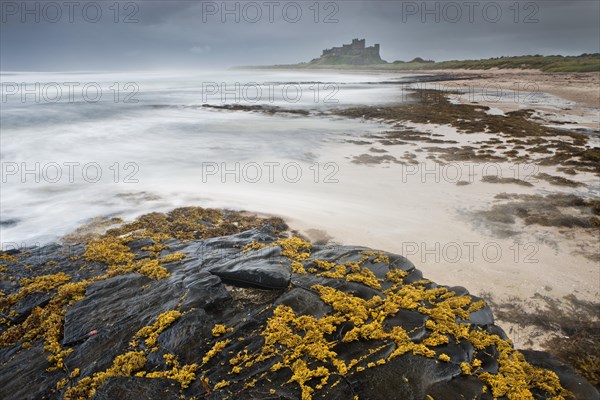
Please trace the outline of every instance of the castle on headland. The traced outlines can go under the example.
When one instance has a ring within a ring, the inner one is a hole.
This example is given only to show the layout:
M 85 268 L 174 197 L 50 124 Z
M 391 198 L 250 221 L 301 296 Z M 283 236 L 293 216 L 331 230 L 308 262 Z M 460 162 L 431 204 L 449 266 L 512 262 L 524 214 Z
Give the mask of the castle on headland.
M 311 63 L 330 64 L 341 64 L 362 65 L 386 63 L 380 56 L 380 45 L 376 44 L 370 47 L 366 47 L 366 39 L 353 39 L 351 44 L 343 44 L 342 47 L 335 47 L 323 50 L 321 57 L 311 61 Z
M 353 39 L 351 44 L 345 44 L 340 47 L 335 47 L 328 49 L 323 50 L 322 56 L 329 55 L 337 55 L 341 56 L 346 55 L 368 55 L 375 56 L 379 57 L 380 44 L 376 44 L 373 46 L 366 48 L 366 39 Z

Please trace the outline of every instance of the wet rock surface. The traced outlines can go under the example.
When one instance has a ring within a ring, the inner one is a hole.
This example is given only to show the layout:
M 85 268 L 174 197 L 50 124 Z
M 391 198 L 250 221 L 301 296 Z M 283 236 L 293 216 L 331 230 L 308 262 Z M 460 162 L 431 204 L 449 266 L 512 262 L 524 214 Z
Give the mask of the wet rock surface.
M 210 272 L 227 282 L 236 284 L 269 289 L 282 289 L 288 287 L 291 277 L 290 262 L 284 258 L 280 256 L 280 249 L 272 248 L 264 254 L 260 254 L 248 256 L 241 260 L 234 260 L 227 262 L 218 264 L 210 268 Z
M 120 377 L 109 379 L 103 387 L 97 391 L 93 398 L 95 400 L 112 400 L 122 398 L 123 393 L 127 393 L 131 398 L 153 400 L 180 400 L 179 391 L 175 384 L 171 381 L 166 379 L 154 379 L 150 380 L 142 378 L 127 378 Z
M 462 288 L 448 288 L 423 279 L 422 274 L 404 257 L 353 246 L 312 246 L 306 242 L 283 239 L 267 226 L 223 237 L 185 241 L 170 239 L 158 250 L 156 241 L 146 238 L 129 241 L 133 263 L 160 255 L 168 275 L 145 274 L 144 267 L 94 280 L 111 268 L 108 264 L 85 259 L 85 246 L 50 246 L 40 249 L 27 249 L 2 258 L 3 315 L 10 317 L 1 324 L 0 375 L 0 399 L 174 399 L 178 398 L 213 399 L 428 399 L 550 398 L 567 394 L 561 388 L 543 389 L 553 386 L 552 375 L 578 399 L 598 399 L 598 391 L 567 367 L 541 352 L 514 353 L 501 329 L 494 324 L 492 310 Z M 62 291 L 60 284 L 16 299 L 10 297 L 23 289 L 18 279 L 61 273 L 69 274 L 71 283 L 92 279 L 72 301 L 65 302 L 59 347 L 63 366 L 53 369 L 48 356 L 55 353 L 48 339 L 27 341 L 27 334 L 10 328 L 29 321 L 23 329 L 34 329 L 32 315 L 53 305 Z M 525 375 L 511 376 L 508 368 L 525 371 Z M 543 385 L 533 379 L 525 383 L 527 376 L 545 379 Z M 536 367 L 554 372 L 544 376 Z M 514 397 L 517 388 L 524 397 Z M 20 340 L 10 339 L 19 332 Z M 183 257 L 165 258 L 177 253 Z

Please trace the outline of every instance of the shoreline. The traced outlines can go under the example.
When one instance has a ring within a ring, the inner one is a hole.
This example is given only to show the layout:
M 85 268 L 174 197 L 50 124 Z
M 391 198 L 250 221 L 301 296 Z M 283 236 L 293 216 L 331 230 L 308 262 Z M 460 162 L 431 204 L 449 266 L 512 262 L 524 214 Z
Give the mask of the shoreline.
M 523 91 L 538 93 L 547 93 L 572 102 L 576 104 L 576 109 L 571 110 L 563 109 L 562 112 L 571 115 L 585 115 L 583 110 L 577 108 L 595 108 L 597 114 L 600 107 L 600 73 L 545 73 L 537 71 L 523 70 L 504 70 L 486 71 L 476 71 L 477 77 L 472 77 L 467 83 L 459 81 L 450 81 L 454 87 L 477 86 L 484 87 L 491 84 L 506 90 L 510 88 L 514 90 L 515 81 L 520 83 Z M 440 70 L 438 73 L 458 76 L 468 73 L 468 70 Z M 492 107 L 496 106 L 501 108 L 505 106 L 505 110 L 512 111 L 517 107 L 508 107 L 500 102 L 488 102 L 483 104 Z M 600 130 L 600 122 L 596 119 L 594 127 Z M 541 104 L 537 106 L 543 110 L 548 109 Z
M 526 82 L 534 81 L 542 84 L 538 88 L 540 92 L 553 94 L 578 103 L 587 107 L 600 107 L 600 91 L 596 89 L 600 84 L 600 72 L 561 72 L 549 73 L 534 69 L 500 69 L 496 68 L 486 69 L 442 69 L 420 70 L 366 69 L 306 68 L 267 67 L 263 68 L 257 67 L 235 67 L 230 70 L 257 71 L 266 71 L 273 70 L 278 71 L 309 72 L 329 72 L 343 74 L 368 74 L 379 75 L 383 74 L 414 75 L 449 75 L 464 79 L 474 86 L 478 84 L 485 86 L 484 82 L 506 86 L 506 84 L 515 82 L 515 77 L 519 81 L 523 81 L 523 76 L 530 78 Z M 446 82 L 459 83 L 458 79 Z M 573 86 L 569 87 L 565 86 L 566 83 Z
M 410 175 L 407 183 L 400 178 L 415 165 L 425 170 L 458 162 L 498 164 L 502 177 L 515 177 L 509 163 L 532 163 L 547 154 L 529 151 L 545 146 L 539 143 L 507 143 L 521 138 L 510 138 L 491 133 L 464 132 L 448 124 L 454 121 L 443 114 L 436 116 L 441 120 L 429 122 L 394 121 L 394 113 L 404 113 L 402 106 L 390 105 L 375 107 L 392 112 L 392 118 L 385 119 L 376 114 L 359 123 L 364 106 L 357 107 L 358 116 L 332 114 L 324 115 L 319 123 L 334 123 L 343 117 L 349 133 L 340 133 L 323 144 L 314 160 L 321 163 L 334 162 L 340 167 L 340 184 L 327 186 L 303 183 L 285 186 L 263 185 L 226 187 L 221 185 L 203 185 L 201 198 L 192 186 L 177 201 L 214 208 L 246 209 L 285 217 L 293 227 L 313 240 L 328 239 L 350 245 L 362 245 L 399 254 L 407 253 L 403 245 L 416 243 L 418 247 L 414 261 L 432 279 L 443 284 L 464 286 L 477 295 L 491 293 L 494 301 L 505 302 L 514 297 L 522 304 L 529 302 L 534 291 L 558 300 L 576 291 L 577 299 L 598 302 L 598 271 L 594 269 L 594 262 L 576 251 L 590 251 L 583 242 L 588 241 L 588 234 L 565 236 L 559 227 L 526 226 L 518 217 L 514 224 L 500 228 L 520 232 L 520 244 L 539 243 L 538 262 L 532 265 L 525 262 L 523 252 L 515 264 L 512 237 L 497 237 L 484 221 L 477 220 L 472 216 L 496 205 L 511 206 L 521 200 L 509 201 L 494 198 L 504 193 L 526 196 L 557 192 L 569 194 L 581 189 L 553 185 L 542 180 L 530 187 L 513 180 L 505 184 L 481 182 L 486 171 L 480 168 L 474 175 L 464 172 L 469 185 L 459 186 L 455 182 L 419 181 L 419 175 Z M 474 242 L 493 245 L 498 243 L 504 255 L 502 262 L 490 262 L 480 253 L 475 261 L 468 260 L 468 247 L 462 244 Z M 433 247 L 455 242 L 462 245 L 463 259 L 454 263 L 449 260 L 437 261 L 426 253 Z M 561 179 L 594 184 L 594 175 L 589 172 L 579 172 L 574 176 L 556 169 L 559 165 L 550 165 L 538 171 Z M 177 189 L 186 186 L 186 176 L 167 177 L 165 181 L 157 180 L 152 186 Z M 530 347 L 539 349 L 544 338 L 532 337 L 533 333 L 519 335 L 508 333 L 518 345 L 531 339 Z M 488 113 L 475 110 L 486 105 L 478 102 L 475 109 L 464 110 L 468 119 L 488 118 Z M 261 112 L 219 110 L 212 114 L 222 116 L 225 121 L 232 111 L 239 115 L 259 115 Z M 166 196 L 156 200 L 163 210 L 175 208 Z M 412 113 L 412 118 L 427 115 L 439 106 L 435 106 Z M 465 154 L 465 160 L 453 159 L 464 146 L 474 148 Z M 524 147 L 516 155 L 506 156 L 507 152 L 518 146 Z M 472 84 L 470 80 L 462 81 L 452 80 L 452 84 Z M 517 123 L 523 123 L 525 116 L 513 116 Z M 573 141 L 569 136 L 560 136 L 557 140 Z M 531 159 L 518 158 L 530 152 Z M 525 309 L 535 311 L 535 304 Z M 563 265 L 572 265 L 572 269 L 566 270 Z M 444 105 L 452 110 L 456 105 Z M 525 125 L 528 130 L 535 125 Z M 145 194 L 153 197 L 151 190 Z

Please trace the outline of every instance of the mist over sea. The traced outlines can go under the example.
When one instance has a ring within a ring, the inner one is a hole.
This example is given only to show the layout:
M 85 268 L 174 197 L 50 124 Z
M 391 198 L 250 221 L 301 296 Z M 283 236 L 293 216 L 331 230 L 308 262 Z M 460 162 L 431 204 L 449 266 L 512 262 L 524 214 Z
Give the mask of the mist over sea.
M 235 208 L 261 212 L 294 211 L 283 206 L 292 200 L 309 207 L 319 207 L 317 193 L 339 182 L 339 159 L 327 149 L 356 135 L 381 128 L 380 124 L 339 118 L 324 113 L 334 108 L 365 104 L 372 105 L 402 101 L 398 87 L 412 78 L 400 75 L 314 72 L 244 71 L 215 71 L 190 73 L 2 73 L 2 128 L 0 157 L 2 162 L 1 225 L 2 242 L 24 242 L 30 245 L 54 241 L 96 216 L 119 216 L 130 218 L 143 213 L 186 205 Z M 282 107 L 295 113 L 274 113 L 235 111 L 203 107 L 202 104 Z M 293 199 L 285 198 L 293 191 Z M 297 110 L 309 111 L 306 116 Z

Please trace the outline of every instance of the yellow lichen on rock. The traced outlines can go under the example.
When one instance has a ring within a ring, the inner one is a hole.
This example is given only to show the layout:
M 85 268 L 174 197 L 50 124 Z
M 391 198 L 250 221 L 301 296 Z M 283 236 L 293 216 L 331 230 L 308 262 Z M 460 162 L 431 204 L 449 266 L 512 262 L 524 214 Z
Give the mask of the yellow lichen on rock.
M 7 272 L 6 264 L 11 263 L 17 263 L 18 261 L 16 257 L 4 251 L 0 251 L 0 272 Z
M 383 365 L 404 354 L 418 355 L 442 362 L 453 362 L 450 356 L 435 348 L 451 342 L 469 341 L 475 350 L 473 359 L 460 365 L 461 372 L 478 378 L 493 396 L 514 399 L 530 399 L 536 391 L 541 391 L 557 400 L 568 396 L 555 373 L 531 366 L 509 341 L 487 332 L 484 328 L 468 324 L 470 315 L 486 306 L 482 300 L 474 302 L 472 296 L 460 296 L 444 287 L 437 287 L 427 280 L 405 283 L 408 272 L 391 267 L 385 278 L 386 289 L 371 297 L 372 290 L 335 282 L 335 287 L 344 287 L 343 291 L 324 284 L 310 288 L 334 311 L 319 317 L 298 314 L 289 306 L 266 307 L 261 312 L 273 312 L 259 332 L 264 341 L 263 346 L 250 352 L 244 347 L 244 339 L 236 342 L 228 353 L 223 351 L 232 343 L 230 339 L 217 341 L 204 356 L 201 364 L 180 365 L 175 354 L 164 354 L 167 369 L 160 371 L 144 371 L 147 356 L 158 349 L 158 336 L 183 315 L 180 311 L 172 310 L 159 315 L 151 325 L 141 328 L 131 339 L 134 350 L 115 357 L 111 367 L 83 378 L 66 390 L 65 399 L 90 399 L 108 378 L 115 376 L 134 376 L 175 380 L 185 389 L 196 377 L 196 371 L 222 353 L 218 360 L 221 365 L 230 365 L 232 381 L 222 380 L 213 386 L 213 391 L 236 385 L 236 380 L 248 375 L 241 373 L 264 361 L 271 361 L 270 372 L 286 369 L 289 384 L 298 385 L 303 400 L 311 400 L 316 392 L 331 384 L 330 377 L 336 374 L 336 386 L 342 377 Z M 85 249 L 85 260 L 105 263 L 108 269 L 107 274 L 85 281 L 72 283 L 68 275 L 46 275 L 22 281 L 22 296 L 40 292 L 57 291 L 46 306 L 35 308 L 22 324 L 8 327 L 0 336 L 0 346 L 4 347 L 22 341 L 24 346 L 42 338 L 52 369 L 64 368 L 63 360 L 72 350 L 60 347 L 66 307 L 82 298 L 88 283 L 125 273 L 136 272 L 157 280 L 168 277 L 170 273 L 161 264 L 179 261 L 186 256 L 182 253 L 174 253 L 159 259 L 159 253 L 165 248 L 161 243 L 175 231 L 184 240 L 201 236 L 209 229 L 197 222 L 212 216 L 215 224 L 221 224 L 222 214 L 209 215 L 194 209 L 186 209 L 167 216 L 158 214 L 90 242 Z M 389 257 L 381 252 L 363 251 L 359 261 L 339 263 L 311 258 L 312 244 L 293 236 L 267 245 L 253 242 L 243 247 L 244 251 L 258 250 L 268 246 L 281 246 L 281 255 L 290 260 L 292 272 L 344 280 L 381 290 L 383 279 L 378 279 L 366 263 L 391 265 Z M 402 310 L 421 314 L 424 321 L 424 334 L 418 339 L 411 339 L 412 333 L 388 320 Z M 482 362 L 476 357 L 490 345 L 498 350 L 499 373 L 482 372 Z M 159 243 L 146 248 L 152 252 L 151 257 L 138 259 L 127 245 L 134 238 L 151 238 Z M 353 355 L 351 360 L 337 356 L 338 348 L 358 341 L 371 344 L 362 354 Z M 252 387 L 270 371 L 268 366 L 263 374 L 243 380 L 244 388 Z M 218 323 L 212 330 L 213 337 L 220 337 L 234 330 Z M 62 389 L 80 373 L 76 369 L 70 376 L 60 381 L 56 388 Z M 145 346 L 144 351 L 137 348 L 142 339 Z M 235 224 L 223 228 L 236 230 Z
M 196 364 L 188 364 L 181 366 L 173 354 L 167 353 L 163 357 L 169 370 L 147 372 L 143 370 L 145 365 L 148 353 L 157 350 L 157 340 L 160 334 L 184 314 L 176 310 L 172 310 L 159 315 L 153 324 L 143 327 L 135 334 L 130 344 L 133 348 L 138 346 L 138 340 L 144 339 L 146 351 L 130 351 L 115 358 L 111 367 L 104 371 L 95 373 L 91 376 L 82 378 L 77 384 L 66 391 L 64 399 L 69 400 L 85 400 L 93 397 L 97 389 L 101 387 L 109 377 L 130 376 L 135 372 L 135 376 L 147 378 L 163 378 L 178 381 L 182 388 L 187 388 L 192 381 L 196 379 L 196 371 L 200 367 Z M 79 375 L 79 369 L 75 369 L 70 377 L 74 378 Z
M 147 276 L 151 279 L 155 280 L 159 280 L 170 276 L 169 272 L 159 264 L 159 260 L 155 259 L 144 258 L 144 259 L 139 260 L 125 264 L 110 266 L 107 273 L 107 277 L 112 277 L 129 273 L 134 272 Z
M 212 331 L 212 335 L 215 337 L 219 337 L 227 333 L 233 332 L 234 330 L 233 328 L 229 328 L 224 325 L 220 324 L 216 324 L 213 328 Z
M 345 277 L 347 281 L 352 282 L 358 282 L 375 289 L 380 289 L 381 285 L 379 281 L 374 274 L 370 269 L 361 266 L 358 272 L 354 272 L 349 274 Z
M 231 340 L 227 339 L 228 340 L 220 341 L 216 342 L 213 347 L 209 350 L 203 358 L 202 361 L 202 365 L 204 365 L 208 363 L 212 358 L 222 351 L 225 347 L 231 343 Z
M 185 254 L 181 252 L 176 252 L 167 255 L 158 259 L 158 262 L 161 264 L 169 263 L 177 261 L 181 261 L 182 259 L 186 258 L 186 254 Z
M 393 269 L 389 271 L 388 271 L 386 275 L 386 279 L 391 282 L 398 285 L 403 284 L 403 280 L 408 274 L 406 271 L 398 269 Z
M 124 244 L 122 239 L 110 236 L 107 236 L 100 239 L 92 241 L 86 246 L 84 256 L 86 260 L 101 262 L 110 265 L 126 264 L 131 262 L 136 256 L 131 252 L 129 247 Z
M 229 382 L 225 380 L 223 380 L 219 382 L 213 387 L 213 390 L 218 390 L 223 388 L 229 386 Z
M 157 280 L 163 279 L 170 276 L 169 272 L 165 268 L 160 265 L 160 260 L 152 259 L 144 259 L 136 261 L 132 265 L 132 270 L 141 274 L 149 277 L 150 279 Z
M 241 371 L 241 367 L 236 367 L 240 364 L 242 364 L 250 360 L 251 358 L 249 354 L 247 349 L 244 349 L 244 350 L 237 353 L 237 355 L 229 360 L 229 363 L 235 367 L 233 368 L 239 368 L 239 370 L 233 372 L 239 373 Z
M 389 266 L 390 265 L 390 261 L 389 256 L 385 255 L 383 252 L 375 251 L 362 251 L 361 254 L 371 257 L 374 256 L 373 262 L 376 263 L 383 263 Z
M 293 373 L 292 377 L 290 378 L 288 382 L 294 382 L 298 383 L 301 389 L 301 396 L 302 400 L 311 400 L 314 389 L 306 383 L 316 378 L 321 378 L 320 386 L 326 384 L 329 374 L 329 370 L 326 368 L 321 366 L 314 369 L 308 368 L 306 362 L 298 358 L 290 367 Z
M 272 372 L 284 368 L 291 370 L 292 376 L 288 382 L 295 382 L 299 384 L 302 392 L 302 399 L 306 400 L 311 399 L 314 389 L 307 383 L 314 378 L 321 378 L 320 383 L 314 387 L 319 388 L 325 385 L 330 374 L 329 369 L 322 366 L 311 368 L 303 359 L 308 359 L 314 362 L 330 362 L 335 365 L 339 373 L 346 373 L 347 368 L 343 362 L 337 359 L 337 355 L 332 349 L 335 343 L 328 341 L 326 337 L 335 331 L 337 326 L 344 321 L 340 318 L 335 316 L 326 316 L 320 319 L 307 315 L 298 317 L 290 307 L 279 305 L 273 312 L 273 316 L 268 320 L 266 328 L 261 334 L 265 341 L 262 351 L 254 360 L 256 362 L 277 356 L 281 356 L 281 361 L 271 367 Z M 245 366 L 251 366 L 253 362 L 247 362 Z
M 308 273 L 307 272 L 303 266 L 301 262 L 297 261 L 293 261 L 290 265 L 292 272 L 295 273 L 304 275 Z
M 328 269 L 324 272 L 319 273 L 315 276 L 321 277 L 325 277 L 335 279 L 342 279 L 346 276 L 347 272 L 347 269 L 345 265 L 335 265 L 334 263 L 333 267 Z M 329 267 L 329 264 L 325 266 Z
M 506 396 L 509 400 L 526 399 L 534 399 L 531 389 L 539 389 L 553 396 L 556 400 L 569 398 L 569 392 L 562 388 L 560 381 L 554 372 L 535 367 L 528 363 L 522 354 L 500 338 L 494 335 L 495 344 L 500 353 L 498 357 L 499 369 L 497 374 L 483 373 L 477 373 L 472 369 L 479 367 L 473 363 L 467 368 L 489 387 L 493 396 L 498 397 Z
M 267 246 L 266 244 L 253 241 L 252 242 L 244 246 L 243 247 L 243 251 L 246 252 L 253 250 L 258 250 L 266 247 Z
M 106 277 L 112 277 L 132 272 L 136 272 L 147 276 L 152 279 L 157 280 L 170 276 L 169 272 L 159 264 L 178 261 L 184 258 L 186 254 L 180 253 L 173 253 L 157 260 L 159 252 L 154 252 L 152 258 L 145 258 L 134 261 L 136 256 L 126 244 L 132 237 L 125 238 L 109 236 L 104 236 L 91 242 L 86 246 L 84 255 L 86 260 L 100 262 L 110 265 Z
M 17 293 L 6 296 L 2 296 L 0 300 L 0 311 L 3 311 L 28 296 L 35 293 L 48 293 L 65 283 L 71 280 L 71 276 L 61 272 L 48 275 L 41 275 L 31 278 L 24 278 L 19 281 L 21 287 Z
M 281 239 L 271 244 L 271 246 L 279 246 L 282 248 L 281 255 L 291 260 L 290 269 L 291 267 L 292 272 L 299 274 L 307 274 L 307 272 L 302 264 L 303 261 L 310 257 L 310 252 L 312 248 L 312 244 L 297 237 L 292 237 L 290 238 Z M 265 247 L 265 245 L 253 242 L 243 248 L 246 250 L 249 249 L 257 249 Z
M 156 343 L 160 334 L 182 316 L 182 313 L 176 310 L 172 310 L 167 312 L 160 314 L 152 325 L 146 326 L 142 328 L 135 334 L 131 343 L 134 347 L 137 346 L 137 340 L 143 339 L 146 346 L 152 353 L 158 349 Z
M 107 378 L 123 376 L 130 376 L 135 372 L 144 368 L 146 361 L 146 356 L 144 352 L 140 351 L 132 351 L 115 357 L 111 366 L 105 371 L 95 373 L 92 377 L 86 377 L 82 379 L 74 386 L 67 389 L 64 396 L 64 400 L 81 400 L 90 399 L 95 393 L 98 388 L 103 385 Z
M 274 243 L 274 245 L 279 245 L 282 249 L 281 255 L 295 261 L 304 261 L 310 257 L 310 252 L 312 248 L 312 244 L 300 238 L 296 237 L 290 237 L 292 238 L 281 239 Z
M 65 307 L 66 307 L 83 298 L 87 286 L 89 281 L 75 282 L 70 282 L 58 287 L 57 292 L 51 299 L 48 304 L 42 307 L 35 307 L 23 322 L 18 325 L 11 326 L 0 335 L 0 348 L 7 347 L 21 341 L 24 348 L 29 347 L 30 344 L 40 339 L 44 340 L 44 349 L 52 353 L 47 357 L 50 364 L 49 371 L 64 368 L 63 359 L 66 356 L 73 350 L 70 349 L 64 350 L 61 345 L 64 321 Z
M 143 372 L 136 374 L 136 376 L 143 377 L 151 379 L 156 378 L 161 378 L 175 380 L 180 384 L 182 389 L 187 388 L 196 378 L 196 372 L 199 367 L 198 364 L 188 364 L 181 366 L 176 358 L 173 354 L 168 353 L 163 356 L 167 366 L 171 367 L 171 369 L 163 371 Z
M 343 315 L 349 321 L 357 325 L 362 325 L 369 318 L 369 314 L 366 301 L 357 297 L 337 290 L 328 286 L 316 285 L 312 287 L 320 294 L 322 300 L 333 307 L 333 308 L 339 315 Z
M 68 378 L 63 378 L 57 382 L 55 388 L 56 386 L 56 390 L 61 390 L 68 384 L 69 380 Z
M 52 275 L 43 275 L 32 278 L 24 278 L 20 280 L 21 289 L 19 292 L 19 297 L 22 298 L 32 293 L 43 292 L 48 292 L 72 279 L 70 275 L 60 272 Z
M 337 264 L 330 262 L 316 259 L 312 261 L 318 269 L 325 271 L 316 274 L 319 277 L 324 277 L 336 279 L 344 279 L 349 282 L 358 282 L 375 289 L 380 289 L 381 287 L 380 281 L 369 268 L 361 266 L 361 264 L 368 260 L 370 256 L 366 255 L 356 262 L 347 262 L 343 264 Z

